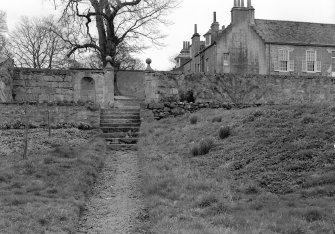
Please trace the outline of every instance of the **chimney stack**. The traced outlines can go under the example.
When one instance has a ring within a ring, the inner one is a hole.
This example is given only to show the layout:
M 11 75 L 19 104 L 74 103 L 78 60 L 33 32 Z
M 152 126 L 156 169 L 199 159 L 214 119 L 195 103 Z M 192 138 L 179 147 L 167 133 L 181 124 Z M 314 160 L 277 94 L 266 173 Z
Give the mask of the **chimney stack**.
M 194 34 L 191 39 L 192 39 L 192 53 L 191 53 L 193 57 L 200 51 L 200 36 L 197 31 L 197 24 L 195 24 L 194 29 Z
M 220 30 L 219 24 L 216 20 L 216 12 L 213 12 L 213 23 L 211 25 L 211 32 L 212 42 L 216 40 L 218 34 L 219 28 Z

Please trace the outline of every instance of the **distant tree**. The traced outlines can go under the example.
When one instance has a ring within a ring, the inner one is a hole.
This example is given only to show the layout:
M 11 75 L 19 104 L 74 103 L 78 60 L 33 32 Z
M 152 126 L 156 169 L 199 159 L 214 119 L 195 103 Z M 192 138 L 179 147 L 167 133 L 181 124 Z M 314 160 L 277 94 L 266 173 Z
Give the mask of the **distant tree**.
M 6 17 L 6 13 L 2 11 L 0 11 L 0 54 L 2 54 L 2 49 L 4 48 L 6 41 L 6 37 L 5 35 L 7 31 L 7 24 Z
M 62 7 L 62 20 L 69 25 L 80 25 L 80 29 L 85 29 L 85 40 L 79 40 L 68 34 L 61 35 L 64 40 L 71 45 L 71 49 L 68 54 L 69 57 L 78 50 L 85 49 L 92 49 L 99 53 L 102 64 L 106 63 L 106 56 L 110 55 L 113 59 L 113 65 L 118 66 L 120 62 L 117 55 L 120 47 L 124 47 L 125 45 L 133 51 L 137 52 L 141 50 L 145 47 L 145 41 L 149 41 L 157 45 L 161 43 L 160 39 L 164 38 L 160 30 L 160 25 L 168 23 L 165 18 L 170 10 L 174 9 L 178 4 L 178 0 L 56 0 L 52 0 L 58 7 Z M 91 24 L 95 23 L 95 27 Z
M 42 68 L 60 68 L 66 66 L 66 52 L 67 48 L 65 43 L 58 35 L 53 32 L 60 31 L 60 27 L 52 16 L 44 18 L 34 18 L 22 17 L 15 29 L 9 33 L 9 39 L 6 48 L 8 55 L 14 58 L 16 65 L 20 67 L 37 68 L 41 69 Z

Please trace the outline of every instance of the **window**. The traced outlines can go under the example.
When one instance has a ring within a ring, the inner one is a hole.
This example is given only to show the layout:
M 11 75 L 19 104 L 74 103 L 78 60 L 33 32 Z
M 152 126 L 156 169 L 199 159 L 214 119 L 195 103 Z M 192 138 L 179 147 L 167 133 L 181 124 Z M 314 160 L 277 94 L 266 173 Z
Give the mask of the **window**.
M 209 46 L 211 43 L 211 36 L 209 33 L 207 36 L 206 34 L 205 41 L 205 46 Z
M 278 60 L 274 62 L 274 70 L 277 71 L 283 72 L 294 71 L 294 60 L 290 60 L 290 51 L 287 49 L 279 49 L 278 52 Z
M 229 54 L 228 53 L 224 53 L 223 56 L 223 64 L 224 66 L 228 66 L 229 64 Z
M 332 51 L 332 72 L 335 72 L 335 51 Z
M 307 50 L 306 53 L 306 61 L 303 61 L 302 67 L 302 71 L 307 72 L 321 72 L 321 61 L 317 61 L 317 54 L 315 50 Z
M 209 60 L 207 57 L 205 61 L 206 72 L 209 72 Z
M 307 72 L 314 72 L 315 69 L 316 55 L 315 51 L 306 51 L 306 56 L 307 68 Z
M 280 50 L 279 51 L 279 70 L 282 71 L 287 71 L 288 69 L 289 54 L 288 50 L 284 50 L 282 49 Z

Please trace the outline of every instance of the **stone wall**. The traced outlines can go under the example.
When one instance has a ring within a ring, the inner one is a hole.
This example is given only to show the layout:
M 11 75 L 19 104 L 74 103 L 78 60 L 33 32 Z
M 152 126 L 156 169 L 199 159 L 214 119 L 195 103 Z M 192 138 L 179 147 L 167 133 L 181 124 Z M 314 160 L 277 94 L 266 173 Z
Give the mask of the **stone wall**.
M 68 70 L 58 70 L 38 69 L 34 69 L 14 68 L 13 92 L 13 96 L 16 101 L 52 101 L 73 101 L 74 92 L 73 81 L 73 72 Z
M 47 125 L 48 117 L 47 112 L 48 108 L 50 112 L 50 120 L 52 126 L 62 126 L 62 124 L 75 124 L 84 123 L 89 125 L 94 128 L 99 128 L 100 120 L 100 110 L 95 110 L 93 111 L 88 109 L 87 106 L 76 106 L 72 105 L 66 106 L 48 106 L 41 104 L 40 105 L 34 104 L 30 104 L 28 108 L 29 118 L 29 123 L 36 127 Z M 5 104 L 0 104 L 0 126 L 8 124 L 12 125 L 15 123 L 24 123 L 24 109 L 25 109 L 23 104 Z
M 143 99 L 145 98 L 144 89 L 144 75 L 145 75 L 144 71 L 118 71 L 116 74 L 117 87 L 119 92 L 120 92 L 119 95 L 124 96 L 135 97 L 133 98 Z
M 114 70 L 93 70 L 89 69 L 67 70 L 32 69 L 28 68 L 15 68 L 13 71 L 13 93 L 14 101 L 31 101 L 42 102 L 46 101 L 51 102 L 76 102 L 81 101 L 98 103 L 102 105 L 109 105 L 109 103 L 112 99 L 114 87 L 113 80 Z
M 152 72 L 145 75 L 145 85 L 146 103 L 155 102 L 163 102 L 169 100 L 178 100 L 189 91 L 192 91 L 196 102 L 242 103 L 247 104 L 282 104 L 305 103 L 335 103 L 335 78 L 329 77 L 288 76 L 280 75 L 271 75 L 273 76 L 247 74 L 243 75 L 233 74 L 212 75 L 206 74 L 189 74 L 166 72 Z
M 152 112 L 153 118 L 158 120 L 164 118 L 170 117 L 174 117 L 185 114 L 186 113 L 192 113 L 204 108 L 208 108 L 215 109 L 220 108 L 224 109 L 229 110 L 233 108 L 237 108 L 240 109 L 253 107 L 260 106 L 260 104 L 227 104 L 216 102 L 191 103 L 187 102 L 162 102 L 158 103 L 151 103 L 146 105 L 146 109 L 151 110 Z

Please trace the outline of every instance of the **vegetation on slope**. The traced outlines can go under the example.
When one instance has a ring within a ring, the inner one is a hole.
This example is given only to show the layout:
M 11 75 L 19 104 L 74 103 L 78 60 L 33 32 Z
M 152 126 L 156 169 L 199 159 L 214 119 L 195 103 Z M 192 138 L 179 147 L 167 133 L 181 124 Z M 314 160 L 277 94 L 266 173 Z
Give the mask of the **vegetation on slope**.
M 255 108 L 240 110 L 203 110 L 197 113 L 198 119 L 197 124 L 191 124 L 188 116 L 155 121 L 148 121 L 142 124 L 142 138 L 140 144 L 140 157 L 144 178 L 143 187 L 148 203 L 148 221 L 145 228 L 154 233 L 273 233 L 295 234 L 304 233 L 333 233 L 335 229 L 335 148 L 335 108 L 330 106 L 314 105 L 298 105 L 296 106 L 282 106 Z M 194 156 L 191 152 L 192 147 L 204 139 L 213 140 L 213 145 L 208 154 Z M 220 129 L 226 129 L 224 137 L 220 137 Z M 220 122 L 211 120 L 217 116 L 222 117 Z
M 96 177 L 105 155 L 105 142 L 101 139 L 92 140 L 95 131 L 81 131 L 77 129 L 54 130 L 50 139 L 46 130 L 35 129 L 30 131 L 30 136 L 28 160 L 22 160 L 22 146 L 23 130 L 14 130 L 0 131 L 0 233 L 75 233 L 79 216 L 84 206 L 85 198 Z

